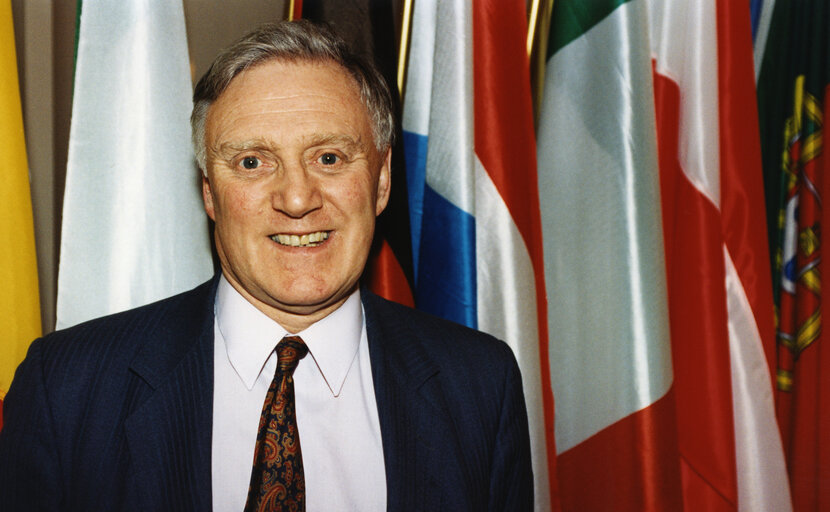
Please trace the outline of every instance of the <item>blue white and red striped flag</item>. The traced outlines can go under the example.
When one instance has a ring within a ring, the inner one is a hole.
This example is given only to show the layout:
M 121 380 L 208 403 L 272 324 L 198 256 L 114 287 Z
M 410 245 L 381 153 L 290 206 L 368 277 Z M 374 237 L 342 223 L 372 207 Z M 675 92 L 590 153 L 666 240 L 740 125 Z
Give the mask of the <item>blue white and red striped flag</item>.
M 525 48 L 526 16 L 524 2 L 418 1 L 414 9 L 403 118 L 415 275 L 416 307 L 484 331 L 507 341 L 514 351 L 522 371 L 530 424 L 537 510 L 551 510 L 548 454 L 553 462 L 552 410 L 553 400 L 546 366 L 539 363 L 547 360 L 547 333 L 541 228 L 536 177 L 535 145 L 528 59 Z

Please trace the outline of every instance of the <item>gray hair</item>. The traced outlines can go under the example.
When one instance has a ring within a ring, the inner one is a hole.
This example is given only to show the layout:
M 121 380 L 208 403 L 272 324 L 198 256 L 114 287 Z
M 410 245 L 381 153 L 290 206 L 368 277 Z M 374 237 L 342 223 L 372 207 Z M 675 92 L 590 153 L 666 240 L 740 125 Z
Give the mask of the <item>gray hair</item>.
M 266 23 L 220 52 L 209 69 L 196 85 L 193 97 L 194 106 L 191 117 L 192 138 L 196 159 L 203 173 L 207 173 L 206 160 L 205 124 L 209 108 L 228 87 L 233 79 L 242 72 L 258 64 L 273 60 L 293 62 L 332 62 L 340 65 L 354 78 L 358 86 L 360 97 L 370 116 L 375 147 L 383 154 L 393 144 L 394 124 L 392 97 L 384 79 L 375 67 L 352 51 L 345 42 L 326 26 L 314 24 L 305 19 L 290 22 Z

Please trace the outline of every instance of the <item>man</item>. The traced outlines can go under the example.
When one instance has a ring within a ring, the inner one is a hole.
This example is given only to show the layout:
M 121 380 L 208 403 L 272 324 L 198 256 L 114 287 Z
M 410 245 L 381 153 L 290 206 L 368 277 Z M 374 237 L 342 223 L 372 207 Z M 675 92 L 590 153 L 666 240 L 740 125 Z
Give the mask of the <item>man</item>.
M 533 502 L 527 422 L 519 372 L 509 347 L 487 335 L 384 301 L 359 287 L 377 216 L 387 204 L 390 188 L 390 150 L 393 126 L 389 93 L 376 70 L 358 60 L 330 31 L 301 21 L 264 26 L 223 51 L 195 88 L 192 123 L 206 212 L 215 222 L 215 241 L 222 273 L 196 289 L 159 302 L 51 334 L 34 342 L 6 397 L 4 430 L 0 433 L 0 510 L 9 510 L 383 510 L 528 510 Z

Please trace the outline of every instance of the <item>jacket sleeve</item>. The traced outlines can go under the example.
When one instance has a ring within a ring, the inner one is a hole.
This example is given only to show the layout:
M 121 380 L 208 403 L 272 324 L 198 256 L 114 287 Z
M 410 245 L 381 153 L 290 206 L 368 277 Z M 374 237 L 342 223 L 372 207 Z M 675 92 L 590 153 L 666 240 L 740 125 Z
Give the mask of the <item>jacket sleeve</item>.
M 61 477 L 61 461 L 56 448 L 56 425 L 49 408 L 42 372 L 41 344 L 37 341 L 31 346 L 25 361 L 18 367 L 10 389 L 3 402 L 3 425 L 0 431 L 0 510 L 12 512 L 23 511 L 57 511 L 62 509 L 63 483 Z
M 520 372 L 514 358 L 511 357 L 511 364 L 504 380 L 504 391 L 498 429 L 497 440 L 494 450 L 492 470 L 490 476 L 490 489 L 489 510 L 494 511 L 532 511 L 534 504 L 534 496 L 528 423 Z

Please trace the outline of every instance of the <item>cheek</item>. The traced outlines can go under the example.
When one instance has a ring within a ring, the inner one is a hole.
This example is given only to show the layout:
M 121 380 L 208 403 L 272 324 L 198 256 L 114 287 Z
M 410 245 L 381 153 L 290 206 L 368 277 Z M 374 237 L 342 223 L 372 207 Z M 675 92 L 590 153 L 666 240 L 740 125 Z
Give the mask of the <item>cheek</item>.
M 364 175 L 347 183 L 342 185 L 339 193 L 343 201 L 347 203 L 352 214 L 357 215 L 366 215 L 374 217 L 376 194 L 376 184 L 370 175 Z
M 235 218 L 243 221 L 251 218 L 263 210 L 262 201 L 260 195 L 257 191 L 248 187 L 227 187 L 220 192 L 215 205 L 217 216 Z

